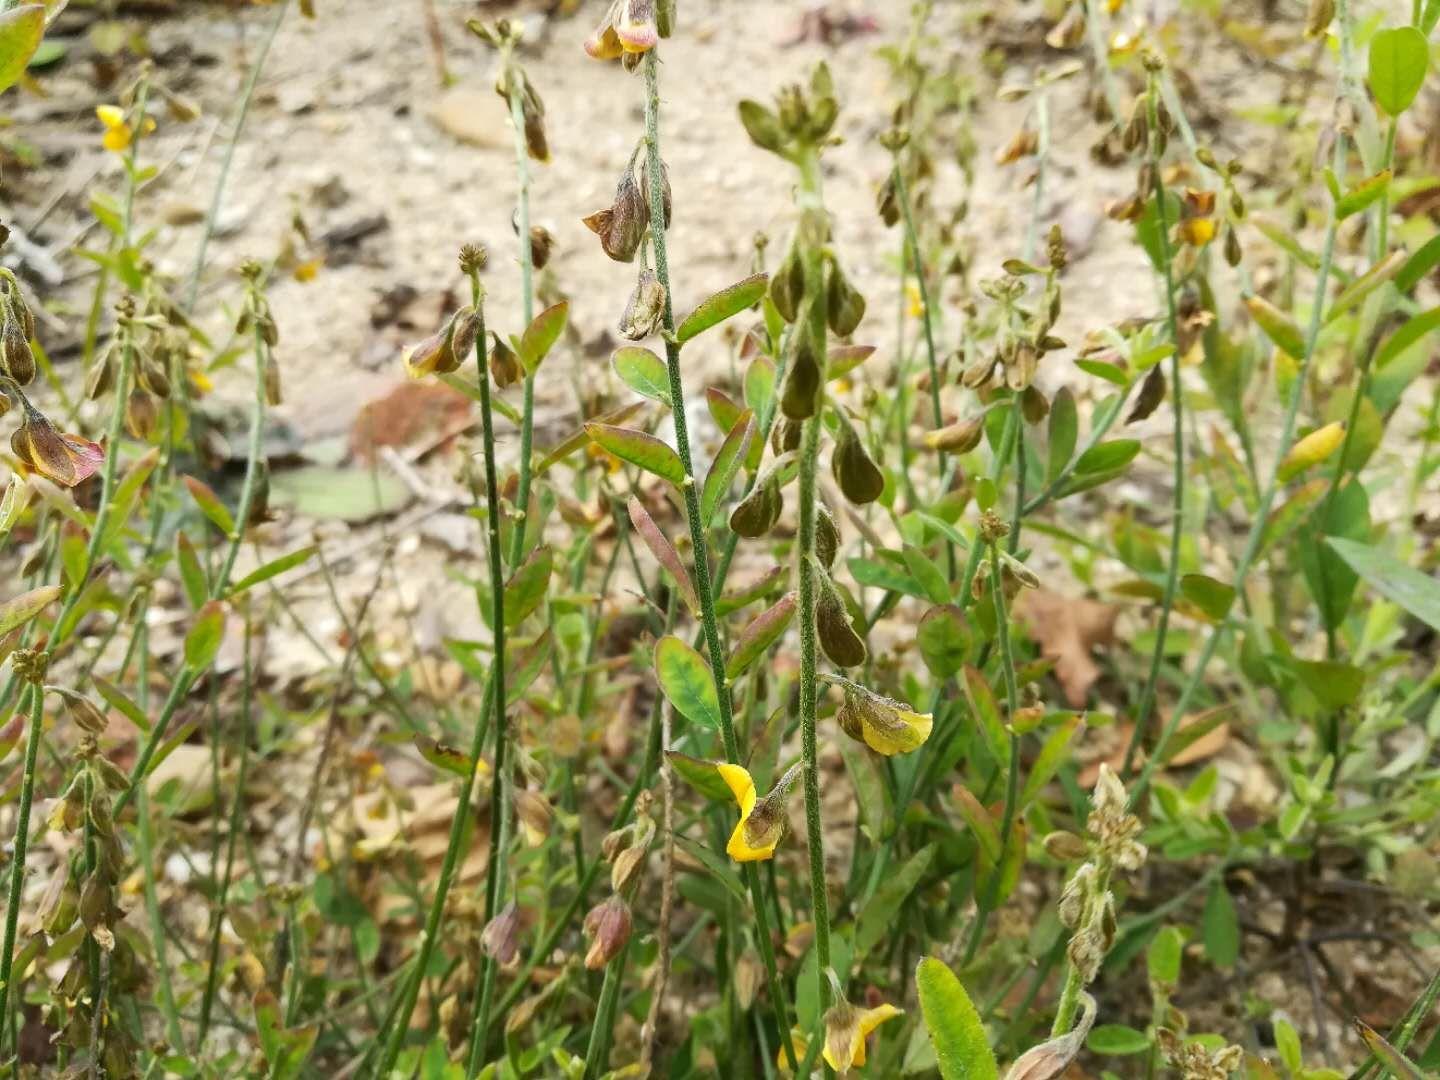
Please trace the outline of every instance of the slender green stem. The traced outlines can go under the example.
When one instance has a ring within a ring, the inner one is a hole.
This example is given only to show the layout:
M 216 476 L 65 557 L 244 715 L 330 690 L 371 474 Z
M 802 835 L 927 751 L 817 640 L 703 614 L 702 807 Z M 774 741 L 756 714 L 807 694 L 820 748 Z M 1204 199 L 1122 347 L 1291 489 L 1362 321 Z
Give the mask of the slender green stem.
M 586 1080 L 593 1080 L 600 1076 L 607 1053 L 621 984 L 631 942 L 627 939 L 620 952 L 606 967 L 599 997 L 596 1006 L 596 1019 L 592 1027 L 585 1060 L 583 1075 Z
M 525 139 L 520 79 L 512 78 L 510 82 L 509 102 L 514 134 L 518 188 L 518 216 L 522 311 L 523 322 L 527 328 L 533 318 L 533 255 L 531 242 L 529 193 L 530 185 L 528 151 Z M 534 375 L 527 370 L 523 380 L 522 405 L 516 506 L 519 515 L 511 541 L 509 564 L 518 565 L 524 549 L 531 486 L 534 397 Z
M 495 726 L 495 755 L 490 811 L 492 824 L 487 872 L 485 918 L 487 923 L 497 914 L 503 893 L 511 804 L 505 752 L 507 739 L 503 730 L 506 722 L 504 577 L 501 560 L 498 483 L 488 372 L 485 361 L 483 314 L 477 345 L 478 381 L 480 389 L 487 493 L 487 514 L 489 533 L 489 561 L 495 658 L 490 674 L 492 710 Z M 476 1076 L 483 1059 L 497 965 L 487 953 L 482 959 L 482 986 L 476 1010 L 467 1069 L 467 1080 Z M 482 299 L 477 276 L 474 280 L 474 302 L 479 310 Z
M 719 704 L 722 739 L 727 760 L 738 763 L 742 760 L 733 720 L 731 698 L 725 672 L 725 656 L 712 590 L 707 541 L 690 451 L 679 346 L 674 337 L 673 290 L 670 277 L 666 242 L 659 127 L 658 50 L 650 49 L 644 59 L 646 145 L 651 244 L 655 262 L 655 272 L 666 293 L 663 313 L 668 377 L 677 450 L 685 475 L 683 494 L 694 561 L 694 576 L 704 635 Z M 787 1012 L 770 943 L 762 889 L 757 872 L 748 864 L 745 875 L 755 917 L 773 1005 L 781 1033 L 788 1030 Z M 794 1066 L 793 1050 L 788 1051 L 787 1060 Z
M 944 421 L 940 394 L 940 375 L 932 323 L 934 314 L 930 301 L 925 267 L 920 248 L 908 191 L 901 166 L 900 156 L 897 151 L 892 168 L 897 201 L 901 209 L 906 239 L 910 250 L 910 263 L 915 273 L 922 311 L 921 315 L 926 351 L 933 426 L 938 429 L 944 425 Z M 957 567 L 955 544 L 947 538 L 946 543 L 948 579 L 952 583 L 956 577 Z M 942 483 L 947 475 L 944 451 L 937 452 L 937 466 Z M 901 440 L 906 440 L 908 433 L 905 429 L 907 418 L 902 417 Z
M 447 845 L 415 959 L 400 994 L 398 1011 L 386 1021 L 387 1038 L 376 1076 L 388 1078 L 400 1053 L 439 936 L 446 903 L 469 822 L 469 806 L 479 768 L 488 721 L 489 711 L 482 708 L 477 714 L 472 733 L 468 771 L 453 816 Z M 481 291 L 477 277 L 472 276 L 472 294 L 480 322 L 475 345 L 482 410 L 482 422 L 485 451 L 492 604 L 496 657 L 504 656 L 504 592 L 500 559 L 498 487 L 494 465 L 494 445 L 489 398 L 486 344 Z M 494 715 L 503 716 L 503 663 L 493 663 L 485 698 L 501 708 Z M 502 740 L 497 740 L 497 758 L 492 779 L 492 791 L 500 791 Z M 492 831 L 490 877 L 499 877 L 494 863 L 496 842 Z M 473 1037 L 483 1047 L 483 1033 Z M 487 888 L 487 902 L 493 900 Z M 492 814 L 496 813 L 492 795 Z
M 1298 412 L 1322 324 L 1338 226 L 1338 219 L 1332 203 L 1323 243 L 1310 319 L 1302 357 L 1292 385 L 1277 445 L 1274 471 L 1257 507 L 1247 539 L 1235 569 L 1234 586 L 1236 593 L 1243 591 L 1247 575 L 1258 553 L 1271 508 L 1281 486 L 1280 467 L 1293 444 Z M 1130 789 L 1129 806 L 1136 806 L 1143 795 L 1153 772 L 1164 761 L 1164 751 L 1184 717 L 1204 678 L 1206 670 L 1230 624 L 1228 619 L 1219 622 L 1211 629 L 1201 653 L 1182 689 L 1171 715 Z M 1337 137 L 1334 152 L 1334 168 L 1337 176 L 1343 173 L 1346 138 L 1343 133 Z
M 152 832 L 147 794 L 143 786 L 139 792 L 137 807 L 138 825 L 138 844 L 137 853 L 145 870 L 144 883 L 144 899 L 152 935 L 161 994 L 161 1009 L 165 1022 L 166 1035 L 174 1052 L 183 1053 L 185 1048 L 170 970 L 166 957 L 166 933 L 155 883 Z
M 249 72 L 239 101 L 235 118 L 205 220 L 188 286 L 185 311 L 192 312 L 197 299 L 200 279 L 204 269 L 209 242 L 216 228 L 237 143 L 244 127 L 260 76 L 271 48 L 289 7 L 289 0 L 283 0 L 277 7 L 267 32 Z
M 4 945 L 0 955 L 0 1042 L 11 1028 L 7 1021 L 14 952 L 27 858 L 29 833 L 39 746 L 42 739 L 43 693 L 39 686 L 33 685 L 28 689 L 30 714 L 16 825 L 11 860 L 11 878 L 7 900 Z
M 1167 330 L 1171 346 L 1170 371 L 1173 424 L 1173 503 L 1167 573 L 1162 594 L 1160 616 L 1148 672 L 1136 712 L 1133 729 L 1124 760 L 1124 772 L 1129 772 L 1146 733 L 1156 700 L 1159 675 L 1163 664 L 1170 620 L 1178 589 L 1181 543 L 1184 526 L 1185 482 L 1183 391 L 1177 315 L 1170 243 L 1166 228 L 1165 189 L 1162 174 L 1157 81 L 1152 74 L 1148 101 L 1152 182 L 1157 221 L 1162 224 L 1156 231 L 1163 285 L 1165 293 Z

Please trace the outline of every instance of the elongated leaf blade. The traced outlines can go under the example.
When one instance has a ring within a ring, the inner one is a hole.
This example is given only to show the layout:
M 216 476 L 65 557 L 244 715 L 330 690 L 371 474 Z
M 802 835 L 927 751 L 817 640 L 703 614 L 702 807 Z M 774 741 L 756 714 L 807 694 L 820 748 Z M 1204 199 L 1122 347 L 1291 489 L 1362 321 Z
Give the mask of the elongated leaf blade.
M 714 294 L 702 302 L 682 320 L 675 332 L 676 339 L 683 343 L 753 305 L 764 295 L 768 282 L 768 275 L 761 273 L 744 279 Z
M 568 318 L 568 301 L 562 301 L 539 313 L 525 330 L 519 342 L 518 356 L 526 370 L 531 376 L 535 373 L 564 329 Z
M 721 729 L 721 717 L 719 699 L 710 667 L 699 653 L 678 637 L 669 635 L 660 639 L 655 648 L 654 664 L 658 682 L 668 702 L 683 716 L 692 722 L 716 731 Z
M 684 468 L 678 455 L 671 447 L 656 437 L 637 430 L 598 423 L 586 423 L 585 428 L 592 441 L 620 459 L 631 463 L 678 486 L 682 486 L 686 478 Z
M 937 1063 L 943 1080 L 998 1080 L 998 1068 L 982 1022 L 974 1005 L 959 979 L 943 962 L 927 956 L 919 962 L 916 973 L 916 983 L 925 1024 L 936 1053 Z

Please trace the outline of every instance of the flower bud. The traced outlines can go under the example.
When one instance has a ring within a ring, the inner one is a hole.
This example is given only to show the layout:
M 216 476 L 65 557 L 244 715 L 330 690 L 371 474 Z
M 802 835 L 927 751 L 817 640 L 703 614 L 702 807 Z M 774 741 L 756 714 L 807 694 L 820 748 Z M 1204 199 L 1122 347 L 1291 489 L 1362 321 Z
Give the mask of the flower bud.
M 520 381 L 524 373 L 516 353 L 496 333 L 492 332 L 492 341 L 489 356 L 489 367 L 491 376 L 498 387 L 503 389 Z
M 83 695 L 64 687 L 52 686 L 46 688 L 61 697 L 69 716 L 83 731 L 97 735 L 104 733 L 109 723 L 99 708 Z
M 667 296 L 666 290 L 653 270 L 646 268 L 641 270 L 635 287 L 625 307 L 618 328 L 621 335 L 631 340 L 641 340 L 656 332 L 661 327 Z
M 0 367 L 8 377 L 22 386 L 27 385 L 34 379 L 36 372 L 35 360 L 22 321 L 10 303 L 6 301 L 3 314 L 3 326 L 0 330 Z
M 634 172 L 633 162 L 624 171 L 618 183 L 611 207 L 585 217 L 582 222 L 601 239 L 603 251 L 613 260 L 627 263 L 633 260 L 649 220 L 648 206 Z
M 804 268 L 798 245 L 792 241 L 780 266 L 772 277 L 769 286 L 770 297 L 777 311 L 786 322 L 795 323 L 804 293 Z
M 757 482 L 750 492 L 733 510 L 729 522 L 731 528 L 737 535 L 749 539 L 762 537 L 772 529 L 778 520 L 783 508 L 783 500 L 778 483 L 771 481 Z
M 519 917 L 515 902 L 511 901 L 494 917 L 487 924 L 481 934 L 481 945 L 483 952 L 503 968 L 507 968 L 515 962 L 519 951 Z
M 794 420 L 804 420 L 814 416 L 818 408 L 823 376 L 815 346 L 809 333 L 803 329 L 792 334 L 792 354 L 786 369 L 784 382 L 781 389 L 781 409 L 784 416 Z
M 148 442 L 153 436 L 158 423 L 159 413 L 154 397 L 137 386 L 129 395 L 124 412 L 124 421 L 127 430 L 134 439 Z
M 583 930 L 590 943 L 584 962 L 587 970 L 600 970 L 618 955 L 629 940 L 632 924 L 629 906 L 618 894 L 611 897 L 592 908 L 584 920 Z
M 553 818 L 553 810 L 543 794 L 529 789 L 520 789 L 515 792 L 514 800 L 516 812 L 521 825 L 525 841 L 529 847 L 537 847 L 543 844 L 548 836 Z
M 980 415 L 926 433 L 923 437 L 924 445 L 931 449 L 959 454 L 968 453 L 978 445 L 983 435 L 984 425 L 984 416 Z
M 1074 861 L 1085 857 L 1088 850 L 1084 840 L 1072 833 L 1064 831 L 1055 831 L 1044 837 L 1043 845 L 1046 852 L 1051 857 L 1064 862 Z
M 815 554 L 821 566 L 828 570 L 832 567 L 840 546 L 841 540 L 837 524 L 827 507 L 820 503 L 816 508 L 815 526 L 816 530 L 815 543 Z
M 815 616 L 817 637 L 826 656 L 839 667 L 852 667 L 864 664 L 868 652 L 863 640 L 854 628 L 849 612 L 837 588 L 819 562 L 811 556 L 807 568 L 817 579 L 818 591 Z
M 866 302 L 862 294 L 851 284 L 837 261 L 831 259 L 827 281 L 827 319 L 830 330 L 842 337 L 849 336 L 858 326 L 865 312 Z

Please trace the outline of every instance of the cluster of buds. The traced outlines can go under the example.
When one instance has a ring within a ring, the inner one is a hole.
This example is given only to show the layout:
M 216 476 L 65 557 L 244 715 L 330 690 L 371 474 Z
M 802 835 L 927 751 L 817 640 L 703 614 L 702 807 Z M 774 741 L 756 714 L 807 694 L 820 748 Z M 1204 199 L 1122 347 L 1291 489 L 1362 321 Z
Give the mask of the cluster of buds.
M 637 800 L 634 821 L 607 835 L 602 844 L 602 853 L 611 865 L 611 895 L 588 911 L 582 928 L 590 943 L 584 961 L 587 970 L 600 970 L 618 955 L 629 941 L 632 928 L 630 901 L 638 887 L 649 850 L 656 833 L 656 826 L 650 814 L 652 796 L 645 790 Z
M 35 378 L 36 364 L 31 345 L 35 335 L 35 321 L 15 276 L 8 270 L 0 269 L 0 373 L 19 386 L 26 386 Z
M 828 66 L 822 62 L 814 68 L 807 88 L 793 83 L 778 93 L 774 110 L 748 98 L 739 104 L 740 119 L 752 141 L 759 147 L 794 161 L 805 148 L 819 146 L 828 139 L 838 116 L 838 101 Z
M 601 22 L 584 43 L 585 52 L 595 59 L 605 61 L 619 59 L 627 71 L 635 70 L 645 53 L 654 48 L 660 39 L 671 35 L 674 23 L 674 0 L 612 0 Z
M 1211 1049 L 1201 1042 L 1184 1040 L 1180 1035 L 1168 1028 L 1162 1027 L 1157 1030 L 1157 1040 L 1161 1051 L 1167 1062 L 1183 1080 L 1226 1080 L 1243 1065 L 1244 1057 L 1243 1049 L 1236 1045 L 1224 1045 L 1216 1049 Z
M 115 332 L 88 372 L 85 388 L 86 397 L 95 401 L 112 392 L 125 394 L 124 415 L 126 430 L 138 441 L 152 440 L 160 417 L 160 402 L 170 399 L 174 377 L 190 378 L 191 350 L 191 328 L 189 322 L 163 290 L 148 276 L 142 305 L 129 296 L 118 302 Z M 127 354 L 132 377 L 124 387 L 118 385 Z M 279 399 L 278 370 L 270 376 L 274 383 L 273 395 Z
M 1107 764 L 1102 764 L 1094 792 L 1084 838 L 1067 832 L 1054 832 L 1045 838 L 1045 849 L 1054 857 L 1066 860 L 1086 859 L 1068 880 L 1059 902 L 1059 915 L 1063 924 L 1073 932 L 1068 951 L 1070 962 L 1086 984 L 1093 980 L 1114 939 L 1116 925 L 1115 900 L 1108 884 L 1115 870 L 1134 872 L 1144 864 L 1148 849 L 1137 839 L 1143 827 L 1138 817 L 1129 811 L 1124 786 Z
M 628 263 L 633 261 L 651 221 L 652 192 L 647 159 L 643 159 L 638 146 L 631 156 L 617 184 L 611 206 L 595 212 L 582 219 L 583 223 L 598 236 L 605 254 L 615 261 Z M 662 228 L 669 229 L 672 215 L 672 197 L 667 168 L 662 163 L 660 182 L 664 219 Z M 640 163 L 637 177 L 637 158 Z
M 1046 419 L 1050 403 L 1033 383 L 1044 354 L 1065 348 L 1066 343 L 1051 332 L 1062 310 L 1059 277 L 1067 263 L 1067 251 L 1058 224 L 1048 233 L 1045 266 L 1038 267 L 1019 259 L 1007 259 L 1003 265 L 1005 276 L 980 283 L 980 291 L 997 305 L 998 340 L 994 351 L 982 354 L 960 371 L 960 385 L 980 393 L 983 401 L 1002 386 L 1021 395 L 1021 409 L 1027 422 L 1034 424 Z M 1023 303 L 1028 291 L 1026 278 L 1042 274 L 1045 280 L 1035 305 Z
M 500 70 L 495 86 L 496 91 L 512 111 L 518 103 L 525 144 L 529 158 L 547 164 L 550 158 L 545 122 L 545 108 L 542 100 L 515 57 L 515 51 L 523 36 L 523 26 L 506 19 L 498 20 L 492 27 L 477 19 L 470 19 L 467 24 L 472 33 L 497 50 L 501 56 Z

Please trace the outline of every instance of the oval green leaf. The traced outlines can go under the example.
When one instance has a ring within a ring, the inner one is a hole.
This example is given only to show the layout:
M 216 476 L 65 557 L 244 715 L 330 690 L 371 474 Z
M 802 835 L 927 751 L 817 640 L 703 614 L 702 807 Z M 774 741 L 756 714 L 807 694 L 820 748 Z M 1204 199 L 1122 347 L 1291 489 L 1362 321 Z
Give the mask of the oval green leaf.
M 692 722 L 717 731 L 722 727 L 718 695 L 710 667 L 699 653 L 678 637 L 670 635 L 660 639 L 655 648 L 654 664 L 658 682 L 668 702 L 683 716 Z
M 25 4 L 0 14 L 0 91 L 7 89 L 20 78 L 41 42 L 45 25 L 45 7 L 40 4 Z
M 1428 44 L 1425 35 L 1411 25 L 1378 31 L 1371 40 L 1368 61 L 1368 80 L 1377 104 L 1392 117 L 1404 112 L 1414 100 L 1424 82 L 1429 60 Z
M 671 403 L 668 373 L 664 361 L 651 350 L 638 346 L 626 346 L 616 350 L 612 357 L 612 364 L 617 374 L 626 385 L 636 392 L 668 407 Z
M 751 448 L 757 441 L 757 426 L 753 412 L 747 409 L 739 415 L 715 456 L 704 482 L 701 498 L 701 520 L 708 528 L 722 499 L 726 495 L 741 464 L 747 460 Z
M 755 304 L 765 292 L 768 282 L 768 274 L 760 273 L 751 276 L 714 294 L 699 304 L 677 327 L 675 337 L 682 344 L 710 328 Z
M 678 454 L 668 445 L 653 435 L 633 429 L 598 423 L 586 423 L 585 429 L 591 440 L 615 456 L 679 486 L 685 482 L 686 474 Z
M 957 977 L 942 961 L 927 956 L 919 962 L 916 974 L 917 989 L 925 1024 L 935 1051 L 942 1080 L 998 1080 L 998 1068 L 977 1010 Z
M 534 374 L 564 329 L 568 318 L 568 301 L 562 301 L 539 313 L 525 330 L 519 343 L 518 355 L 527 372 Z

